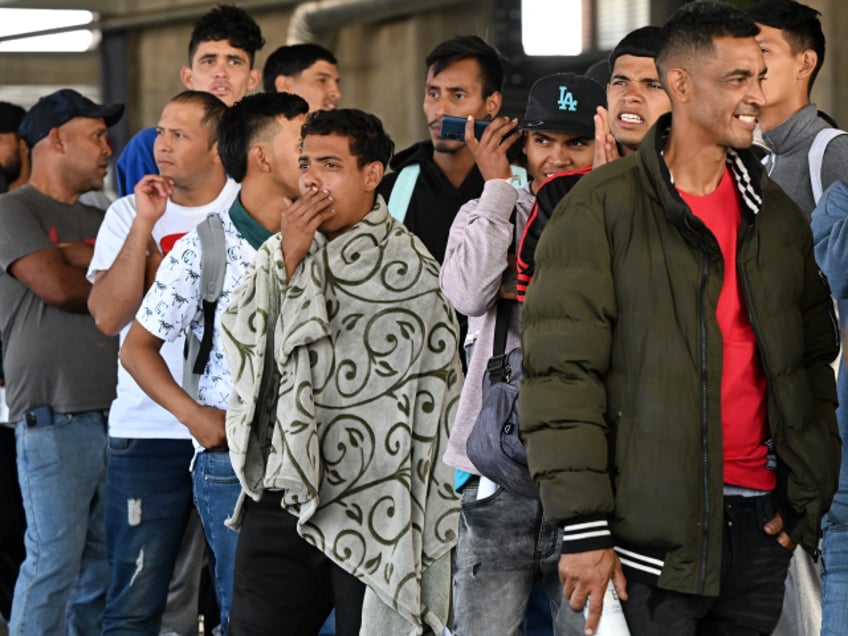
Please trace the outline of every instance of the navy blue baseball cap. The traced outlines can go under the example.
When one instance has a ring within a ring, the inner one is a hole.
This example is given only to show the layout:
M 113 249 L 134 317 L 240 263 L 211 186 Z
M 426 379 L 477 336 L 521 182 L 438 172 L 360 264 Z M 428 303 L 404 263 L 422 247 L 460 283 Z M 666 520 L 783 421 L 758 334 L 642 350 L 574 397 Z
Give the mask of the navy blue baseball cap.
M 559 73 L 542 77 L 534 83 L 529 92 L 524 120 L 519 129 L 530 131 L 543 131 L 563 133 L 589 138 L 594 138 L 594 117 L 597 107 L 606 105 L 606 95 L 603 87 L 593 79 L 573 73 Z
M 37 103 L 29 109 L 20 124 L 18 132 L 30 148 L 47 135 L 51 129 L 58 127 L 77 117 L 96 118 L 103 118 L 108 128 L 120 120 L 126 107 L 122 104 L 99 105 L 74 90 L 65 88 L 54 92 L 39 99 Z

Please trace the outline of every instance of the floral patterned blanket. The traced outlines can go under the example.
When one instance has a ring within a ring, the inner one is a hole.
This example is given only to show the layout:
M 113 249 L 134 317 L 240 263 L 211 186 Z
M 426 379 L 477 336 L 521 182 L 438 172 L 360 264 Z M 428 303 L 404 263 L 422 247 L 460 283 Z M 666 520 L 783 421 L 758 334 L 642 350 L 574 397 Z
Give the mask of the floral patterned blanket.
M 444 617 L 435 617 L 421 602 L 422 573 L 430 564 L 448 554 L 456 540 L 459 504 L 452 487 L 453 471 L 440 461 L 461 390 L 462 374 L 457 354 L 458 330 L 453 309 L 438 287 L 438 264 L 415 236 L 390 216 L 381 197 L 372 211 L 348 232 L 329 242 L 318 234 L 308 254 L 287 283 L 279 233 L 264 244 L 235 294 L 222 322 L 223 342 L 235 383 L 227 412 L 227 434 L 232 462 L 246 495 L 258 500 L 264 489 L 284 490 L 283 507 L 299 517 L 298 530 L 304 538 L 365 583 L 386 604 L 415 627 L 409 633 L 421 633 L 424 622 L 433 630 Z

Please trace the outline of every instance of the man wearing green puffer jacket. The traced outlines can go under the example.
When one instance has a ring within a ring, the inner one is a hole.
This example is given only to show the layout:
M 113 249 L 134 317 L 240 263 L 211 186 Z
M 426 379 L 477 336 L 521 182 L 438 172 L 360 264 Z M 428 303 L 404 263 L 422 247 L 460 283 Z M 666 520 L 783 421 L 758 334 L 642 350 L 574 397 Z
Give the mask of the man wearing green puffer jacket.
M 605 588 L 612 579 L 633 634 L 770 634 L 780 614 L 786 570 L 794 543 L 815 550 L 820 520 L 836 488 L 841 448 L 834 415 L 836 397 L 831 362 L 838 352 L 838 332 L 826 283 L 814 260 L 810 230 L 798 206 L 766 176 L 749 148 L 763 98 L 764 59 L 755 39 L 757 28 L 744 14 L 718 1 L 686 3 L 663 28 L 657 66 L 672 103 L 672 114 L 661 117 L 635 155 L 603 166 L 582 179 L 554 212 L 536 250 L 536 272 L 521 316 L 525 375 L 519 398 L 522 434 L 547 517 L 564 528 L 560 575 L 573 610 L 589 604 L 586 634 L 596 630 Z

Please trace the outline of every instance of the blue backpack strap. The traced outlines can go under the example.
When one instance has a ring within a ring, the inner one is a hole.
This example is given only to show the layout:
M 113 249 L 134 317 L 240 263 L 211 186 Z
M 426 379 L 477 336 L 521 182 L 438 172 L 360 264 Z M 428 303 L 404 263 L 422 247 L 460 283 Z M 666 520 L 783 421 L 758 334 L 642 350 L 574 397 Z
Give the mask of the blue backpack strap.
M 388 206 L 391 216 L 401 222 L 404 221 L 420 170 L 420 163 L 406 165 L 399 173 L 389 198 Z M 517 189 L 527 185 L 527 172 L 524 168 L 512 165 L 511 170 L 515 179 L 513 184 Z
M 818 203 L 823 191 L 821 172 L 824 155 L 829 144 L 835 137 L 848 133 L 840 129 L 834 128 L 826 128 L 819 131 L 812 143 L 808 155 L 808 160 L 812 194 L 815 203 Z
M 388 205 L 389 211 L 392 217 L 403 223 L 420 171 L 420 164 L 415 163 L 405 166 L 399 173 L 389 198 Z
M 513 183 L 514 187 L 519 188 L 524 187 L 528 181 L 527 170 L 519 166 L 511 165 L 511 169 L 513 177 Z

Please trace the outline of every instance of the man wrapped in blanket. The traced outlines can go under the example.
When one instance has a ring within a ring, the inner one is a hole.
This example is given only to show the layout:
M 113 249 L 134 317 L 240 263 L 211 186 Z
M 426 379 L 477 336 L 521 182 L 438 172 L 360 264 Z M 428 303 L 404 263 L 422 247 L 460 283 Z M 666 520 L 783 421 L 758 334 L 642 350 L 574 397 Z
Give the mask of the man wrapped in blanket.
M 376 117 L 353 109 L 312 113 L 304 127 L 300 157 L 300 199 L 282 212 L 281 231 L 261 246 L 252 267 L 236 291 L 223 321 L 226 354 L 235 382 L 227 414 L 227 434 L 232 461 L 244 491 L 233 519 L 240 528 L 230 634 L 268 633 L 284 623 L 289 634 L 315 634 L 332 606 L 336 609 L 336 634 L 442 634 L 447 623 L 450 593 L 450 551 L 456 540 L 459 504 L 452 490 L 453 472 L 441 462 L 463 380 L 458 355 L 458 329 L 451 306 L 439 289 L 439 266 L 417 237 L 390 216 L 383 198 L 375 194 L 394 146 Z

